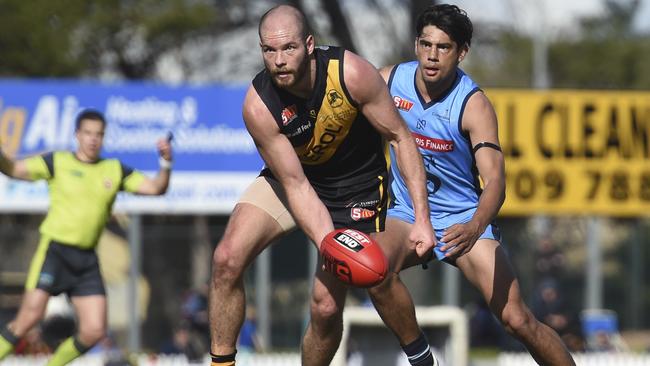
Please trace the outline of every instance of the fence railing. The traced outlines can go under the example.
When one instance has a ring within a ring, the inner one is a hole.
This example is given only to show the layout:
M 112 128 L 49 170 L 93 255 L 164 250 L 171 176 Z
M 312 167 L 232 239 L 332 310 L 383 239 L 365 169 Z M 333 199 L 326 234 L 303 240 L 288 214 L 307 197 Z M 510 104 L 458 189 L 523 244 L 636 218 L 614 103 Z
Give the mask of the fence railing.
M 587 353 L 574 355 L 577 366 L 650 366 L 650 353 L 642 354 L 616 353 Z M 300 353 L 284 353 L 250 354 L 243 353 L 237 357 L 237 366 L 300 366 Z M 211 362 L 208 356 L 196 362 L 191 362 L 183 355 L 143 355 L 135 357 L 138 366 L 184 366 L 207 365 Z M 528 353 L 502 353 L 492 362 L 482 360 L 481 365 L 507 366 L 534 366 L 538 365 Z M 48 357 L 44 356 L 11 356 L 0 362 L 0 366 L 42 366 L 46 364 Z M 73 362 L 70 366 L 103 366 L 107 360 L 106 355 L 86 355 Z
M 650 366 L 650 353 L 641 354 L 621 353 L 585 353 L 583 354 L 574 354 L 574 358 L 577 366 Z M 513 353 L 503 353 L 498 356 L 497 366 L 536 366 L 537 364 L 529 354 Z
M 258 354 L 249 354 L 243 353 L 238 355 L 237 360 L 237 366 L 300 366 L 300 353 L 280 353 Z M 184 355 L 147 355 L 143 354 L 135 357 L 138 366 L 183 366 L 206 365 L 210 365 L 210 359 L 207 355 L 203 360 L 199 360 L 195 362 L 190 362 Z M 11 356 L 0 362 L 0 366 L 44 366 L 47 362 L 48 356 Z M 85 355 L 74 361 L 70 366 L 104 366 L 109 357 L 102 355 Z

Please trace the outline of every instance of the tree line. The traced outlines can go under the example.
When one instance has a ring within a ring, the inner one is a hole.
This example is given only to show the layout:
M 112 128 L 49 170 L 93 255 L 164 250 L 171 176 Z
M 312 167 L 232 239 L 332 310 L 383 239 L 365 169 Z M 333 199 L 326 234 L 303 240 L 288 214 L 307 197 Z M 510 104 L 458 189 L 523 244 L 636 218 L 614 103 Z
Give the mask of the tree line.
M 119 78 L 130 80 L 154 79 L 156 66 L 164 55 L 175 55 L 181 59 L 191 57 L 185 50 L 198 39 L 205 39 L 219 34 L 256 27 L 260 14 L 260 3 L 248 0 L 49 0 L 0 0 L 0 77 L 94 78 L 107 69 Z M 579 35 L 549 40 L 547 62 L 550 85 L 555 88 L 650 90 L 650 35 L 634 33 L 632 26 L 633 17 L 639 6 L 640 0 L 619 1 L 604 0 L 606 10 L 603 14 L 579 19 Z M 485 87 L 532 87 L 532 56 L 534 39 L 511 28 L 496 28 L 475 22 L 475 38 L 469 60 L 464 66 Z M 344 0 L 319 0 L 317 9 L 331 25 L 331 34 L 317 34 L 353 51 L 357 51 L 351 24 L 359 15 L 345 14 Z M 410 24 L 387 24 L 382 31 L 395 35 L 395 27 L 413 28 L 412 21 L 420 10 L 435 1 L 406 0 L 410 15 Z M 395 39 L 394 55 L 387 62 L 399 62 L 413 57 L 413 42 Z M 380 11 L 387 20 L 391 18 L 390 10 L 375 0 L 366 0 L 366 5 Z M 304 10 L 304 3 L 299 0 L 290 0 L 292 4 Z

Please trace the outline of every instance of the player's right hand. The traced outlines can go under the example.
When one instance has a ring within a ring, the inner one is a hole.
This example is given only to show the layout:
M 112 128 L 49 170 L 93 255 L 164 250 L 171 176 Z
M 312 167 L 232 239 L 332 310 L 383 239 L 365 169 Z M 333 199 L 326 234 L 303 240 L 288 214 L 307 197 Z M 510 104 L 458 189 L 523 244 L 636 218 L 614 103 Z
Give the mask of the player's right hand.
M 409 236 L 409 241 L 411 245 L 415 250 L 419 258 L 426 257 L 435 246 L 437 242 L 436 243 L 436 238 L 432 227 L 430 221 L 426 220 L 422 221 L 418 221 L 416 220 L 411 229 Z
M 171 139 L 167 137 L 158 140 L 157 145 L 158 152 L 160 156 L 164 159 L 168 161 L 172 161 Z

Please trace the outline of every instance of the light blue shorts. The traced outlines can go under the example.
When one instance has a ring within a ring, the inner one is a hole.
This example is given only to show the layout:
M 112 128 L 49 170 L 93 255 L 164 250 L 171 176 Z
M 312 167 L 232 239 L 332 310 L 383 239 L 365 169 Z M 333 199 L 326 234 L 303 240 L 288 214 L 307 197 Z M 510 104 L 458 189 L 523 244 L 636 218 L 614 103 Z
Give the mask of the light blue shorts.
M 446 251 L 441 251 L 440 248 L 446 244 L 441 241 L 444 231 L 448 228 L 436 228 L 435 232 L 437 243 L 432 252 L 430 258 L 426 261 L 433 259 L 434 254 L 438 260 L 442 261 L 449 262 L 451 258 L 445 257 Z M 387 218 L 392 218 L 412 224 L 414 223 L 414 217 L 411 210 L 410 212 L 392 207 L 388 210 Z M 479 238 L 480 239 L 492 239 L 501 242 L 501 236 L 499 228 L 493 222 L 487 226 L 485 230 Z M 448 251 L 454 248 L 452 246 Z

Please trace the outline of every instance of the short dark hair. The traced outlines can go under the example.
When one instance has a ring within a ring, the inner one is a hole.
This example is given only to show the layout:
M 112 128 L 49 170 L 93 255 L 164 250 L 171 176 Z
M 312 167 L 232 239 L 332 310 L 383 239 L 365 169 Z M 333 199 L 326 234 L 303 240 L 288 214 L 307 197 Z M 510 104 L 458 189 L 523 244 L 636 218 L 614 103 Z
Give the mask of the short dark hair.
M 106 126 L 106 122 L 104 117 L 102 113 L 96 110 L 92 109 L 83 109 L 78 115 L 75 122 L 75 131 L 78 131 L 80 129 L 82 121 L 86 119 L 96 120 L 101 122 L 104 127 Z
M 435 26 L 448 34 L 453 41 L 460 47 L 465 45 L 470 46 L 473 30 L 473 25 L 466 12 L 455 5 L 445 4 L 438 4 L 426 8 L 419 16 L 416 23 L 416 36 L 420 38 L 424 27 L 431 25 Z

